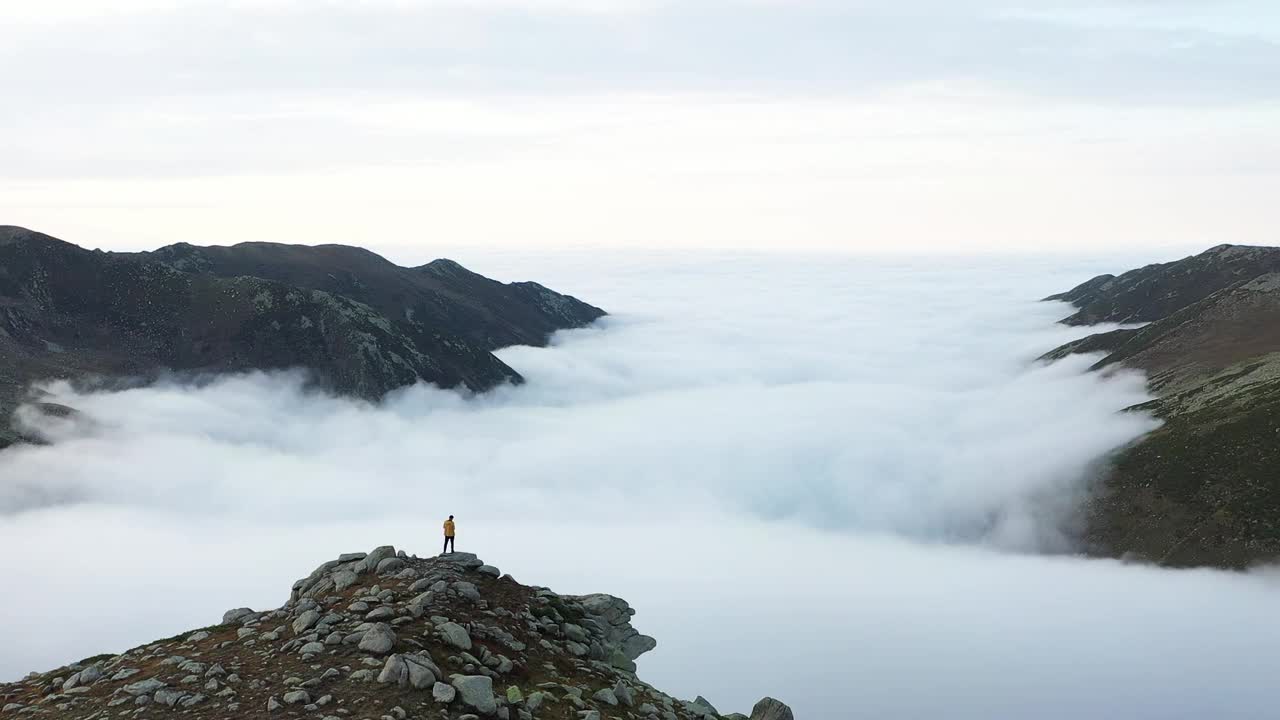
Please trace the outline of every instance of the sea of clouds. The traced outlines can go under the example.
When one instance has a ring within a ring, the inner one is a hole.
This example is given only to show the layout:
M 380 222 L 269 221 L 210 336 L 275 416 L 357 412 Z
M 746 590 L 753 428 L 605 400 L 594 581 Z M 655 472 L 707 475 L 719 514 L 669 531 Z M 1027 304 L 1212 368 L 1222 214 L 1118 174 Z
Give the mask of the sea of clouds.
M 505 279 L 535 279 L 611 310 L 595 327 L 558 334 L 550 348 L 508 348 L 499 354 L 529 381 L 473 397 L 425 386 L 399 390 L 378 406 L 307 392 L 298 373 L 251 374 L 193 387 L 176 384 L 84 396 L 59 383 L 48 388 L 89 420 L 45 426 L 55 444 L 0 453 L 0 572 L 11 591 L 0 594 L 0 680 L 215 622 L 231 606 L 277 607 L 295 579 L 336 554 L 391 543 L 419 556 L 436 552 L 442 517 L 457 515 L 460 545 L 520 579 L 564 592 L 610 591 L 633 602 L 636 627 L 658 638 L 659 648 L 639 661 L 641 678 L 680 696 L 706 695 L 725 712 L 748 709 L 764 693 L 785 699 L 802 718 L 1080 718 L 1263 717 L 1280 702 L 1272 661 L 1280 632 L 1273 619 L 1280 586 L 1267 572 L 1168 571 L 1074 556 L 1073 530 L 1100 457 L 1156 426 L 1151 417 L 1119 411 L 1147 398 L 1141 376 L 1086 374 L 1089 357 L 1037 364 L 1040 353 L 1089 331 L 1054 324 L 1068 308 L 1036 300 L 1134 259 L 856 257 L 633 252 L 457 255 L 474 270 Z

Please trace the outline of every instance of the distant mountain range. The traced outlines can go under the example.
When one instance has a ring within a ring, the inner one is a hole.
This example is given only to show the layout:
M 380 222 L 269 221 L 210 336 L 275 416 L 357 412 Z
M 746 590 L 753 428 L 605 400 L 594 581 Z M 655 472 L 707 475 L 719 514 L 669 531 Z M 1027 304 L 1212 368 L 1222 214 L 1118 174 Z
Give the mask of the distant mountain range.
M 317 385 L 344 394 L 376 400 L 392 389 L 420 381 L 481 391 L 505 382 L 521 382 L 520 375 L 491 352 L 515 344 L 544 345 L 555 330 L 585 326 L 604 315 L 605 311 L 532 282 L 503 284 L 477 274 L 448 259 L 406 269 L 362 248 L 338 245 L 308 246 L 253 242 L 224 247 L 198 247 L 182 243 L 143 253 L 94 252 L 25 228 L 0 225 L 0 448 L 23 438 L 10 422 L 15 405 L 28 399 L 32 382 L 56 378 L 145 384 L 167 370 L 195 374 L 298 367 L 308 369 Z
M 1106 555 L 1132 555 L 1165 565 L 1243 567 L 1280 556 L 1280 248 L 1223 245 L 1179 261 L 1148 266 L 1116 276 L 1103 275 L 1046 300 L 1065 300 L 1080 309 L 1062 322 L 1075 325 L 1103 322 L 1148 324 L 1094 335 L 1052 351 L 1044 357 L 1051 360 L 1077 351 L 1106 353 L 1092 368 L 1101 371 L 1122 367 L 1144 370 L 1158 399 L 1138 407 L 1163 419 L 1163 426 L 1116 455 L 1087 511 L 1085 537 L 1091 552 Z

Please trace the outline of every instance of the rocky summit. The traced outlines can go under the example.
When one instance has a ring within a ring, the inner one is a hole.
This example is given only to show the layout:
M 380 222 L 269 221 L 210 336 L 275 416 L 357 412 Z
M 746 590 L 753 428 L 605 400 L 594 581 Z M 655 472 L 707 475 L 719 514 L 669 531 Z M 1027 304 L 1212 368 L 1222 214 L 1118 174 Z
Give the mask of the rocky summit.
M 25 228 L 0 225 L 0 448 L 21 439 L 41 439 L 12 421 L 15 407 L 26 401 L 34 412 L 70 412 L 30 395 L 33 383 L 56 378 L 100 384 L 142 384 L 168 372 L 198 379 L 228 372 L 298 368 L 306 370 L 313 384 L 334 392 L 376 401 L 392 389 L 421 381 L 479 391 L 522 378 L 494 355 L 492 350 L 516 344 L 544 345 L 553 331 L 584 326 L 603 316 L 605 311 L 532 282 L 502 283 L 478 275 L 447 259 L 412 268 L 401 267 L 365 249 L 340 245 L 309 246 L 256 242 L 216 248 L 179 244 L 144 253 L 106 253 L 83 248 Z
M 523 585 L 467 552 L 419 559 L 385 546 L 327 561 L 293 585 L 288 601 L 276 610 L 231 609 L 219 623 L 114 655 L 101 655 L 0 687 L 0 717 L 93 720 L 112 718 L 308 718 L 316 720 L 533 720 L 537 718 L 572 720 L 794 720 L 790 707 L 770 697 L 760 700 L 749 714 L 722 714 L 706 699 L 677 700 L 638 679 L 635 660 L 657 644 L 630 624 L 635 611 L 624 600 L 607 594 L 559 595 L 546 588 Z
M 1111 330 L 1060 347 L 1044 357 L 1051 360 L 1073 353 L 1098 353 L 1093 369 L 1104 373 L 1125 367 L 1144 372 L 1157 399 L 1133 409 L 1150 412 L 1162 421 L 1161 427 L 1110 459 L 1086 512 L 1084 536 L 1088 549 L 1096 554 L 1133 557 L 1167 565 L 1241 568 L 1280 557 L 1280 443 L 1280 248 L 1222 245 L 1183 260 L 1144 267 L 1118 276 L 1104 275 L 1048 299 L 1069 301 L 1080 310 L 1062 321 L 1071 325 L 1106 321 L 1144 324 Z

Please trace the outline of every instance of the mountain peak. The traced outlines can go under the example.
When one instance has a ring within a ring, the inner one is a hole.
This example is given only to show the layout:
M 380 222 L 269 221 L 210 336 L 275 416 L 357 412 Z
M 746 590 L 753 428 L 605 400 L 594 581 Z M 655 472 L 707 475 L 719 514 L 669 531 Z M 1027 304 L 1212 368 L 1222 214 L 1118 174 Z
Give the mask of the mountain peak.
M 532 720 L 536 718 L 663 718 L 667 720 L 749 720 L 745 714 L 720 715 L 707 700 L 680 701 L 639 680 L 635 660 L 657 644 L 630 624 L 635 612 L 626 601 L 608 594 L 560 595 L 544 587 L 526 586 L 467 552 L 420 559 L 385 545 L 371 551 L 345 554 L 326 562 L 293 584 L 287 603 L 265 612 L 242 607 L 227 611 L 218 623 L 116 654 L 101 655 L 0 687 L 5 712 L 75 718 L 115 716 L 115 708 L 168 707 L 194 718 L 289 717 L 304 711 L 310 717 L 378 716 L 397 718 Z M 767 696 L 754 706 L 750 720 L 794 720 L 789 707 Z

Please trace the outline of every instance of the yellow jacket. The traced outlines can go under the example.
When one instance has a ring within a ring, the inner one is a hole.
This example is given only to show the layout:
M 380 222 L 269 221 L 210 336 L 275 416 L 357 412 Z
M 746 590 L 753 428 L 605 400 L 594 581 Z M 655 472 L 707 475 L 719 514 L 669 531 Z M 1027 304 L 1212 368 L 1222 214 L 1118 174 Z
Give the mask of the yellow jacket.
M 455 523 L 451 520 L 446 520 L 443 525 L 445 537 L 455 537 Z

